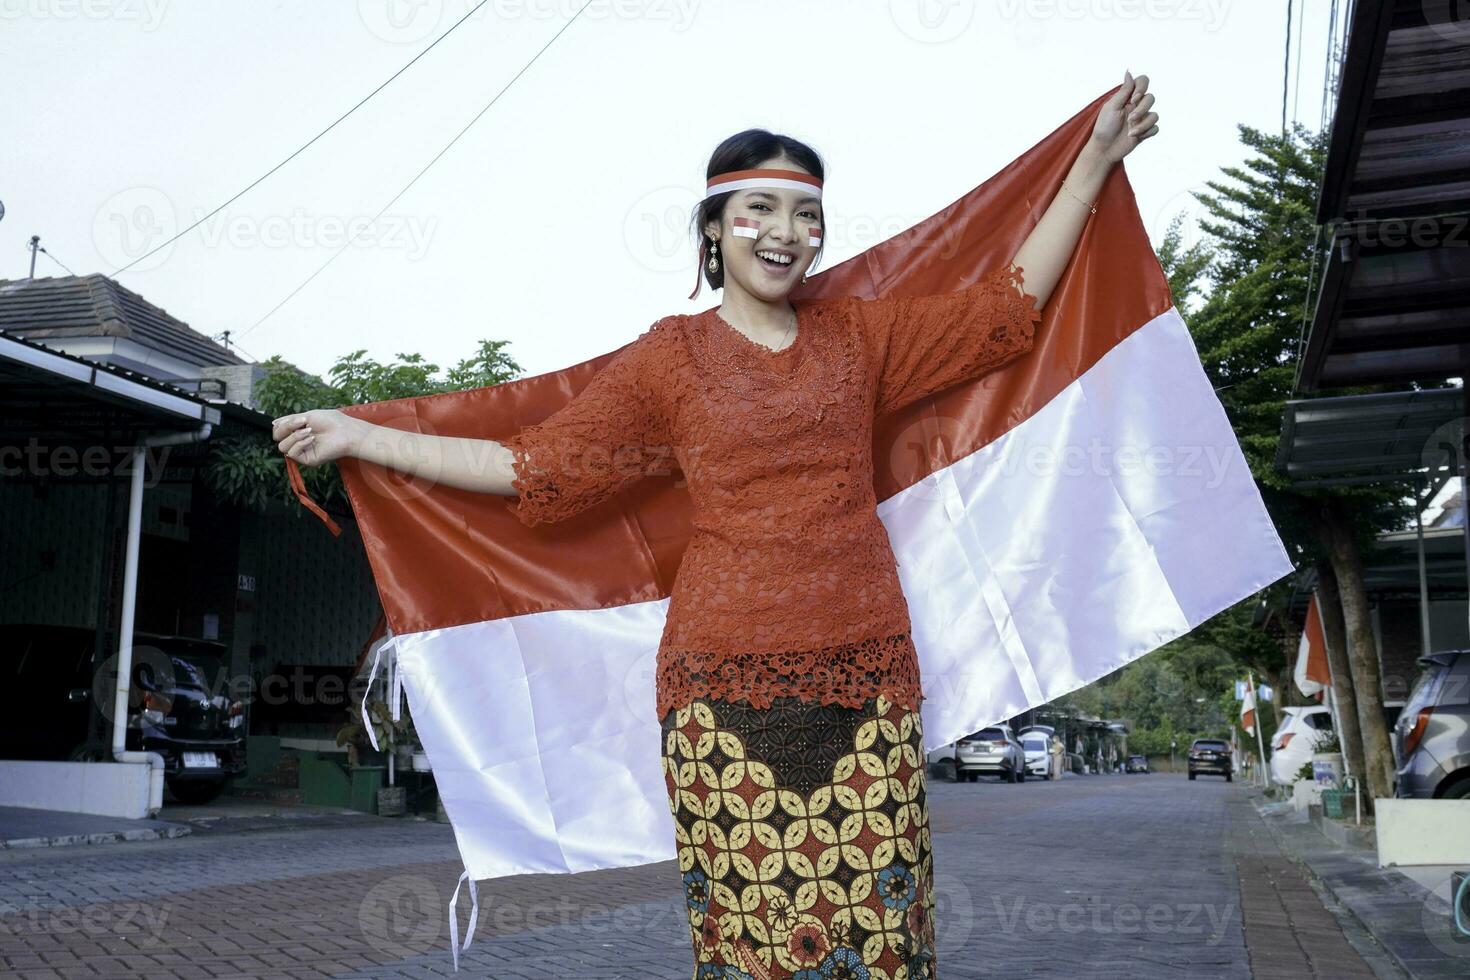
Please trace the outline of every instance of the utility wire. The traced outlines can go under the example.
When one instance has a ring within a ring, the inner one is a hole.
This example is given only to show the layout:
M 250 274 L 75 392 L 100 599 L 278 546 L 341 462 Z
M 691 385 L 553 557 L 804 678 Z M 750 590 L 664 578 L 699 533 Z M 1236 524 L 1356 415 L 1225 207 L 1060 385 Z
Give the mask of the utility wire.
M 238 336 L 243 336 L 272 316 L 298 294 L 348 249 L 363 231 L 375 225 L 382 215 L 409 191 L 476 123 L 515 83 L 576 20 L 580 15 L 594 0 L 588 0 L 495 95 L 449 141 L 421 170 L 417 173 L 356 233 L 300 284 L 260 318 L 240 332 Z
M 37 250 L 49 258 L 69 274 L 75 277 L 76 273 L 58 259 L 43 246 L 37 245 Z
M 1287 131 L 1287 108 L 1290 73 L 1291 39 L 1293 4 L 1293 0 L 1288 0 L 1286 20 L 1286 39 L 1283 70 L 1283 82 L 1281 116 L 1281 132 L 1284 137 Z
M 1297 53 L 1295 73 L 1293 88 L 1291 117 L 1294 124 L 1299 121 L 1298 108 L 1301 87 L 1300 83 L 1302 60 L 1305 13 L 1306 2 L 1303 0 L 1297 18 Z
M 301 154 L 378 94 L 480 9 L 489 0 L 480 0 L 468 12 L 388 78 L 311 139 L 234 195 L 193 223 L 162 243 L 130 262 L 114 270 L 110 275 L 114 277 L 178 240 L 240 198 Z

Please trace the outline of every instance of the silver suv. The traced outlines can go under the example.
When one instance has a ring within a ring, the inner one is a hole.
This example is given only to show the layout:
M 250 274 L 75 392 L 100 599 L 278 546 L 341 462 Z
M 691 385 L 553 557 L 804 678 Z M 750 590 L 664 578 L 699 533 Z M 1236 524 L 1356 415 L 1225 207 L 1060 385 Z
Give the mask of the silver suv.
M 975 782 L 981 774 L 998 775 L 1010 783 L 1023 782 L 1026 775 L 1025 752 L 1008 724 L 1002 723 L 988 727 L 928 753 L 927 761 L 938 768 L 956 782 L 963 780 Z
M 1418 661 L 1423 669 L 1395 726 L 1398 760 L 1396 796 L 1416 798 L 1470 798 L 1470 651 L 1454 650 L 1422 656 Z

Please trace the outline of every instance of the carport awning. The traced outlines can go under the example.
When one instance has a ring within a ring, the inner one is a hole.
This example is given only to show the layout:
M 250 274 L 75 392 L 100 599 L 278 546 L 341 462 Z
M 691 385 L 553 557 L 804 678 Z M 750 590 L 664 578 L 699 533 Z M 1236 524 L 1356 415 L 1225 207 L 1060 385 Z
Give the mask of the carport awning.
M 1470 366 L 1470 174 L 1470 59 L 1465 55 L 1470 29 L 1452 13 L 1453 3 L 1389 0 L 1355 5 L 1343 57 L 1316 220 L 1335 229 L 1310 329 L 1299 360 L 1295 389 L 1302 392 L 1366 384 L 1440 380 L 1463 375 Z
M 1470 28 L 1446 0 L 1385 0 L 1355 4 L 1344 54 L 1317 216 L 1319 225 L 1344 217 L 1351 219 L 1470 211 L 1470 61 L 1465 54 Z
M 120 444 L 136 440 L 142 433 L 192 430 L 220 420 L 220 410 L 172 386 L 128 372 L 100 365 L 0 334 L 0 442 L 32 441 L 45 445 L 92 442 L 102 433 Z
M 1457 387 L 1416 391 L 1291 400 L 1286 403 L 1275 462 L 1276 469 L 1291 478 L 1293 486 L 1304 488 L 1382 482 L 1412 482 L 1421 478 L 1432 492 L 1455 473 L 1454 467 L 1463 411 L 1463 390 Z
M 1470 371 L 1470 218 L 1469 214 L 1453 222 L 1446 219 L 1396 219 L 1340 226 L 1335 231 L 1312 322 L 1298 367 L 1297 391 L 1370 384 L 1441 380 Z

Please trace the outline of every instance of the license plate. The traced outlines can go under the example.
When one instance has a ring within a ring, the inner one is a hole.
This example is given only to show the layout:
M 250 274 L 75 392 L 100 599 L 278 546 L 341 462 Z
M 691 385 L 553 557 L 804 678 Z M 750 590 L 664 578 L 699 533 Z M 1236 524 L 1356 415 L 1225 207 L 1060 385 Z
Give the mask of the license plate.
M 218 768 L 218 757 L 216 753 L 210 752 L 183 752 L 184 768 Z

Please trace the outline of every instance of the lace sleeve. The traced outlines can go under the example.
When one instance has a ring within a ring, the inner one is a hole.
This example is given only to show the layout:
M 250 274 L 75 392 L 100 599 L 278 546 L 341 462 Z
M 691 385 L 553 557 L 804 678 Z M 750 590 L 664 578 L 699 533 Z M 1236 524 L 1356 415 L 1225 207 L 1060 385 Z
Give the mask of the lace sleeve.
M 524 427 L 501 443 L 513 452 L 513 485 L 517 492 L 513 513 L 528 526 L 565 519 L 599 502 L 641 477 L 666 472 L 673 460 L 662 399 L 655 383 L 654 334 L 652 328 L 627 346 L 597 372 L 583 390 L 544 421 Z
M 1033 348 L 1035 328 L 1042 318 L 1035 296 L 1025 292 L 1021 267 L 1012 266 L 997 268 L 972 285 L 952 292 L 926 296 L 852 300 L 852 307 L 871 357 L 879 367 L 876 404 L 877 415 L 894 411 L 928 395 L 1002 367 Z

